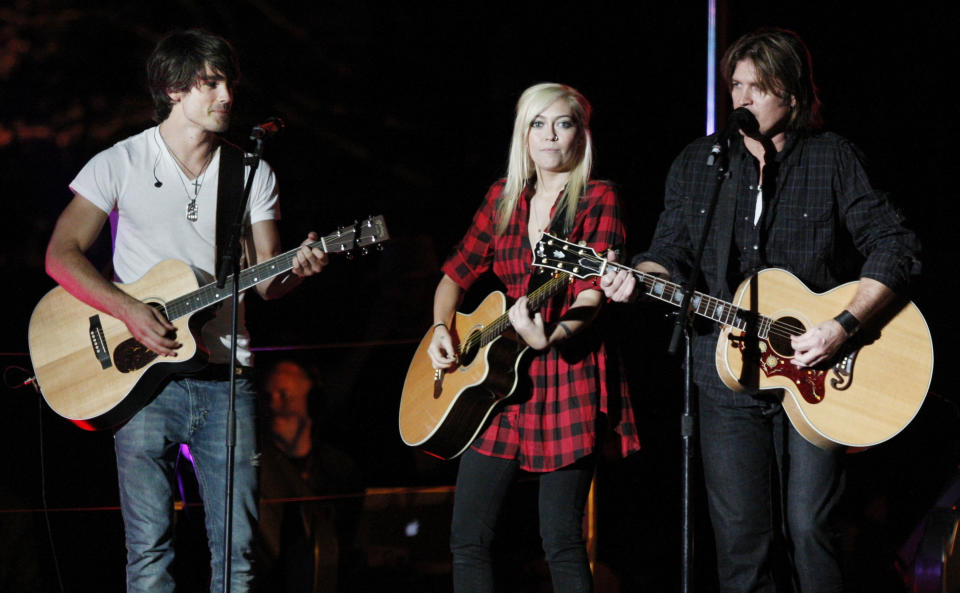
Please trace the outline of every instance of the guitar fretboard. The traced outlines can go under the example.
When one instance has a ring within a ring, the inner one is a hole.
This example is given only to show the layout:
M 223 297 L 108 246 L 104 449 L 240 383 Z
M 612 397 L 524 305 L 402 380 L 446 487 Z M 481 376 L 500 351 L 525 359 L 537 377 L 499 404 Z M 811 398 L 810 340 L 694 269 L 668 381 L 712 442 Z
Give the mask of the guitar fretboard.
M 534 265 L 546 267 L 581 278 L 604 275 L 609 269 L 629 271 L 639 280 L 641 292 L 647 296 L 679 307 L 682 303 L 684 295 L 682 286 L 653 275 L 610 261 L 599 255 L 592 248 L 576 245 L 547 234 L 539 241 L 533 261 Z M 690 306 L 694 313 L 722 324 L 746 331 L 765 340 L 775 325 L 771 318 L 738 307 L 720 299 L 696 291 L 691 295 Z M 776 332 L 791 335 L 793 328 L 776 328 Z
M 470 335 L 460 346 L 460 353 L 462 354 L 474 348 L 482 347 L 490 343 L 511 326 L 508 314 L 504 313 L 480 331 Z M 560 272 L 528 295 L 528 310 L 532 313 L 540 309 L 548 300 L 568 283 L 570 275 Z
M 232 295 L 233 274 L 230 274 L 222 287 L 218 287 L 215 281 L 190 293 L 168 301 L 163 309 L 168 319 L 173 320 L 187 316 L 227 299 Z M 242 292 L 255 285 L 292 269 L 294 260 L 301 246 L 293 249 L 259 264 L 251 266 L 241 271 L 239 275 L 239 291 Z M 355 224 L 345 229 L 329 234 L 307 245 L 312 248 L 318 248 L 326 253 L 349 252 L 357 245 Z M 360 236 L 360 244 L 366 239 L 371 240 L 371 244 L 379 242 L 381 238 L 369 232 L 366 226 L 370 224 L 368 220 L 363 225 Z
M 695 291 L 691 297 L 691 308 L 696 314 L 713 320 L 721 324 L 731 326 L 741 330 L 748 330 L 750 325 L 756 325 L 756 335 L 761 338 L 767 339 L 772 320 L 768 317 L 745 311 L 720 299 Z M 680 285 L 662 279 L 656 276 L 625 267 L 617 265 L 616 268 L 630 270 L 641 284 L 641 290 L 645 295 L 679 307 L 682 302 L 684 294 L 683 289 Z

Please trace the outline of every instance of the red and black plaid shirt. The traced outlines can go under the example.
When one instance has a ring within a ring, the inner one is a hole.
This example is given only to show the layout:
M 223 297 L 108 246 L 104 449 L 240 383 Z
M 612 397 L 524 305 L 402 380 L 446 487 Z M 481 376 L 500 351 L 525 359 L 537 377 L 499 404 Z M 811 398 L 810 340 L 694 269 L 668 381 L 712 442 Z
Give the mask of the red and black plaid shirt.
M 626 455 L 640 449 L 636 425 L 623 372 L 609 372 L 606 348 L 594 329 L 588 328 L 573 339 L 592 346 L 585 356 L 563 357 L 562 348 L 552 347 L 535 355 L 530 362 L 531 394 L 518 403 L 508 403 L 493 417 L 490 426 L 472 443 L 476 451 L 487 455 L 518 460 L 522 469 L 537 472 L 551 471 L 568 465 L 593 452 L 597 443 L 598 413 L 606 414 L 620 441 L 621 454 Z M 474 217 L 472 226 L 442 267 L 442 271 L 466 291 L 480 275 L 491 269 L 504 284 L 509 298 L 514 300 L 526 294 L 533 267 L 527 228 L 531 190 L 523 193 L 503 234 L 498 236 L 495 229 L 497 203 L 505 186 L 502 179 L 492 186 Z M 591 182 L 579 203 L 573 230 L 566 239 L 573 242 L 585 241 L 588 246 L 600 251 L 624 245 L 625 233 L 617 198 L 612 187 L 605 182 Z M 541 309 L 545 322 L 556 321 L 567 311 L 581 291 L 596 288 L 593 281 L 577 280 Z

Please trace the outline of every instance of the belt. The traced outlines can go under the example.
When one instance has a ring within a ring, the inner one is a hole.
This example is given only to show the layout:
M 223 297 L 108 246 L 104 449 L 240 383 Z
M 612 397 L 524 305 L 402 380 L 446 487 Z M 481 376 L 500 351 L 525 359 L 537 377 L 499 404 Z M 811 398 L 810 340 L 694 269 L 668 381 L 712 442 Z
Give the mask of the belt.
M 230 365 L 222 363 L 209 364 L 199 371 L 185 376 L 193 379 L 213 381 L 228 381 L 230 377 Z M 254 370 L 253 367 L 236 365 L 235 370 L 235 376 L 252 379 Z

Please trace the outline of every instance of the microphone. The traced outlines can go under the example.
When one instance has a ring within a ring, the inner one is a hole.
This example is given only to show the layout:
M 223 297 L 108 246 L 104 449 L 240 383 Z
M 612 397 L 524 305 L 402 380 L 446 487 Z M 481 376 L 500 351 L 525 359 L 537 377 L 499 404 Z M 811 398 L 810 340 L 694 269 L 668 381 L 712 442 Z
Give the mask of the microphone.
M 759 136 L 759 125 L 755 116 L 746 107 L 741 107 L 730 113 L 724 133 L 725 137 L 729 138 L 738 131 L 742 131 L 748 137 L 755 138 Z
M 265 122 L 253 127 L 250 137 L 251 140 L 258 140 L 266 138 L 280 132 L 285 126 L 283 120 L 277 117 L 270 117 Z
M 725 151 L 728 147 L 730 139 L 738 132 L 741 131 L 748 137 L 756 139 L 760 137 L 758 120 L 745 106 L 734 110 L 729 116 L 724 130 L 717 136 L 717 140 L 711 149 L 707 162 L 707 166 L 713 166 L 720 154 Z

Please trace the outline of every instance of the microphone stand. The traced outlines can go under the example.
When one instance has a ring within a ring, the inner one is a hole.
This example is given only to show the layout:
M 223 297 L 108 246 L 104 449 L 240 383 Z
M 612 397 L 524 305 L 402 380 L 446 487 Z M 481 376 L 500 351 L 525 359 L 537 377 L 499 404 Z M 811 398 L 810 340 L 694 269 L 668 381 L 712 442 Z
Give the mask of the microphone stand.
M 712 226 L 722 184 L 729 172 L 729 158 L 727 140 L 722 133 L 713 148 L 706 166 L 716 166 L 716 182 L 706 216 L 704 228 L 700 237 L 692 271 L 683 287 L 683 295 L 668 350 L 669 355 L 677 355 L 681 333 L 684 338 L 684 382 L 683 411 L 681 417 L 682 461 L 681 492 L 681 593 L 690 593 L 693 587 L 694 545 L 694 508 L 692 502 L 692 470 L 696 452 L 696 439 L 697 429 L 696 414 L 697 408 L 693 390 L 692 319 L 690 313 L 691 298 L 701 274 L 700 268 L 707 237 Z
M 254 177 L 262 156 L 264 134 L 255 129 L 250 138 L 255 141 L 255 147 L 250 156 L 244 156 L 244 165 L 250 167 L 245 183 L 243 194 L 232 225 L 230 238 L 226 248 L 218 255 L 219 259 L 216 270 L 217 287 L 222 289 L 228 278 L 228 270 L 232 279 L 232 301 L 231 341 L 229 371 L 229 379 L 230 383 L 225 444 L 227 454 L 225 488 L 223 570 L 223 592 L 229 593 L 231 586 L 232 548 L 232 531 L 236 434 L 236 413 L 235 409 L 236 389 L 236 357 L 239 315 L 240 240 L 242 235 L 243 221 Z

